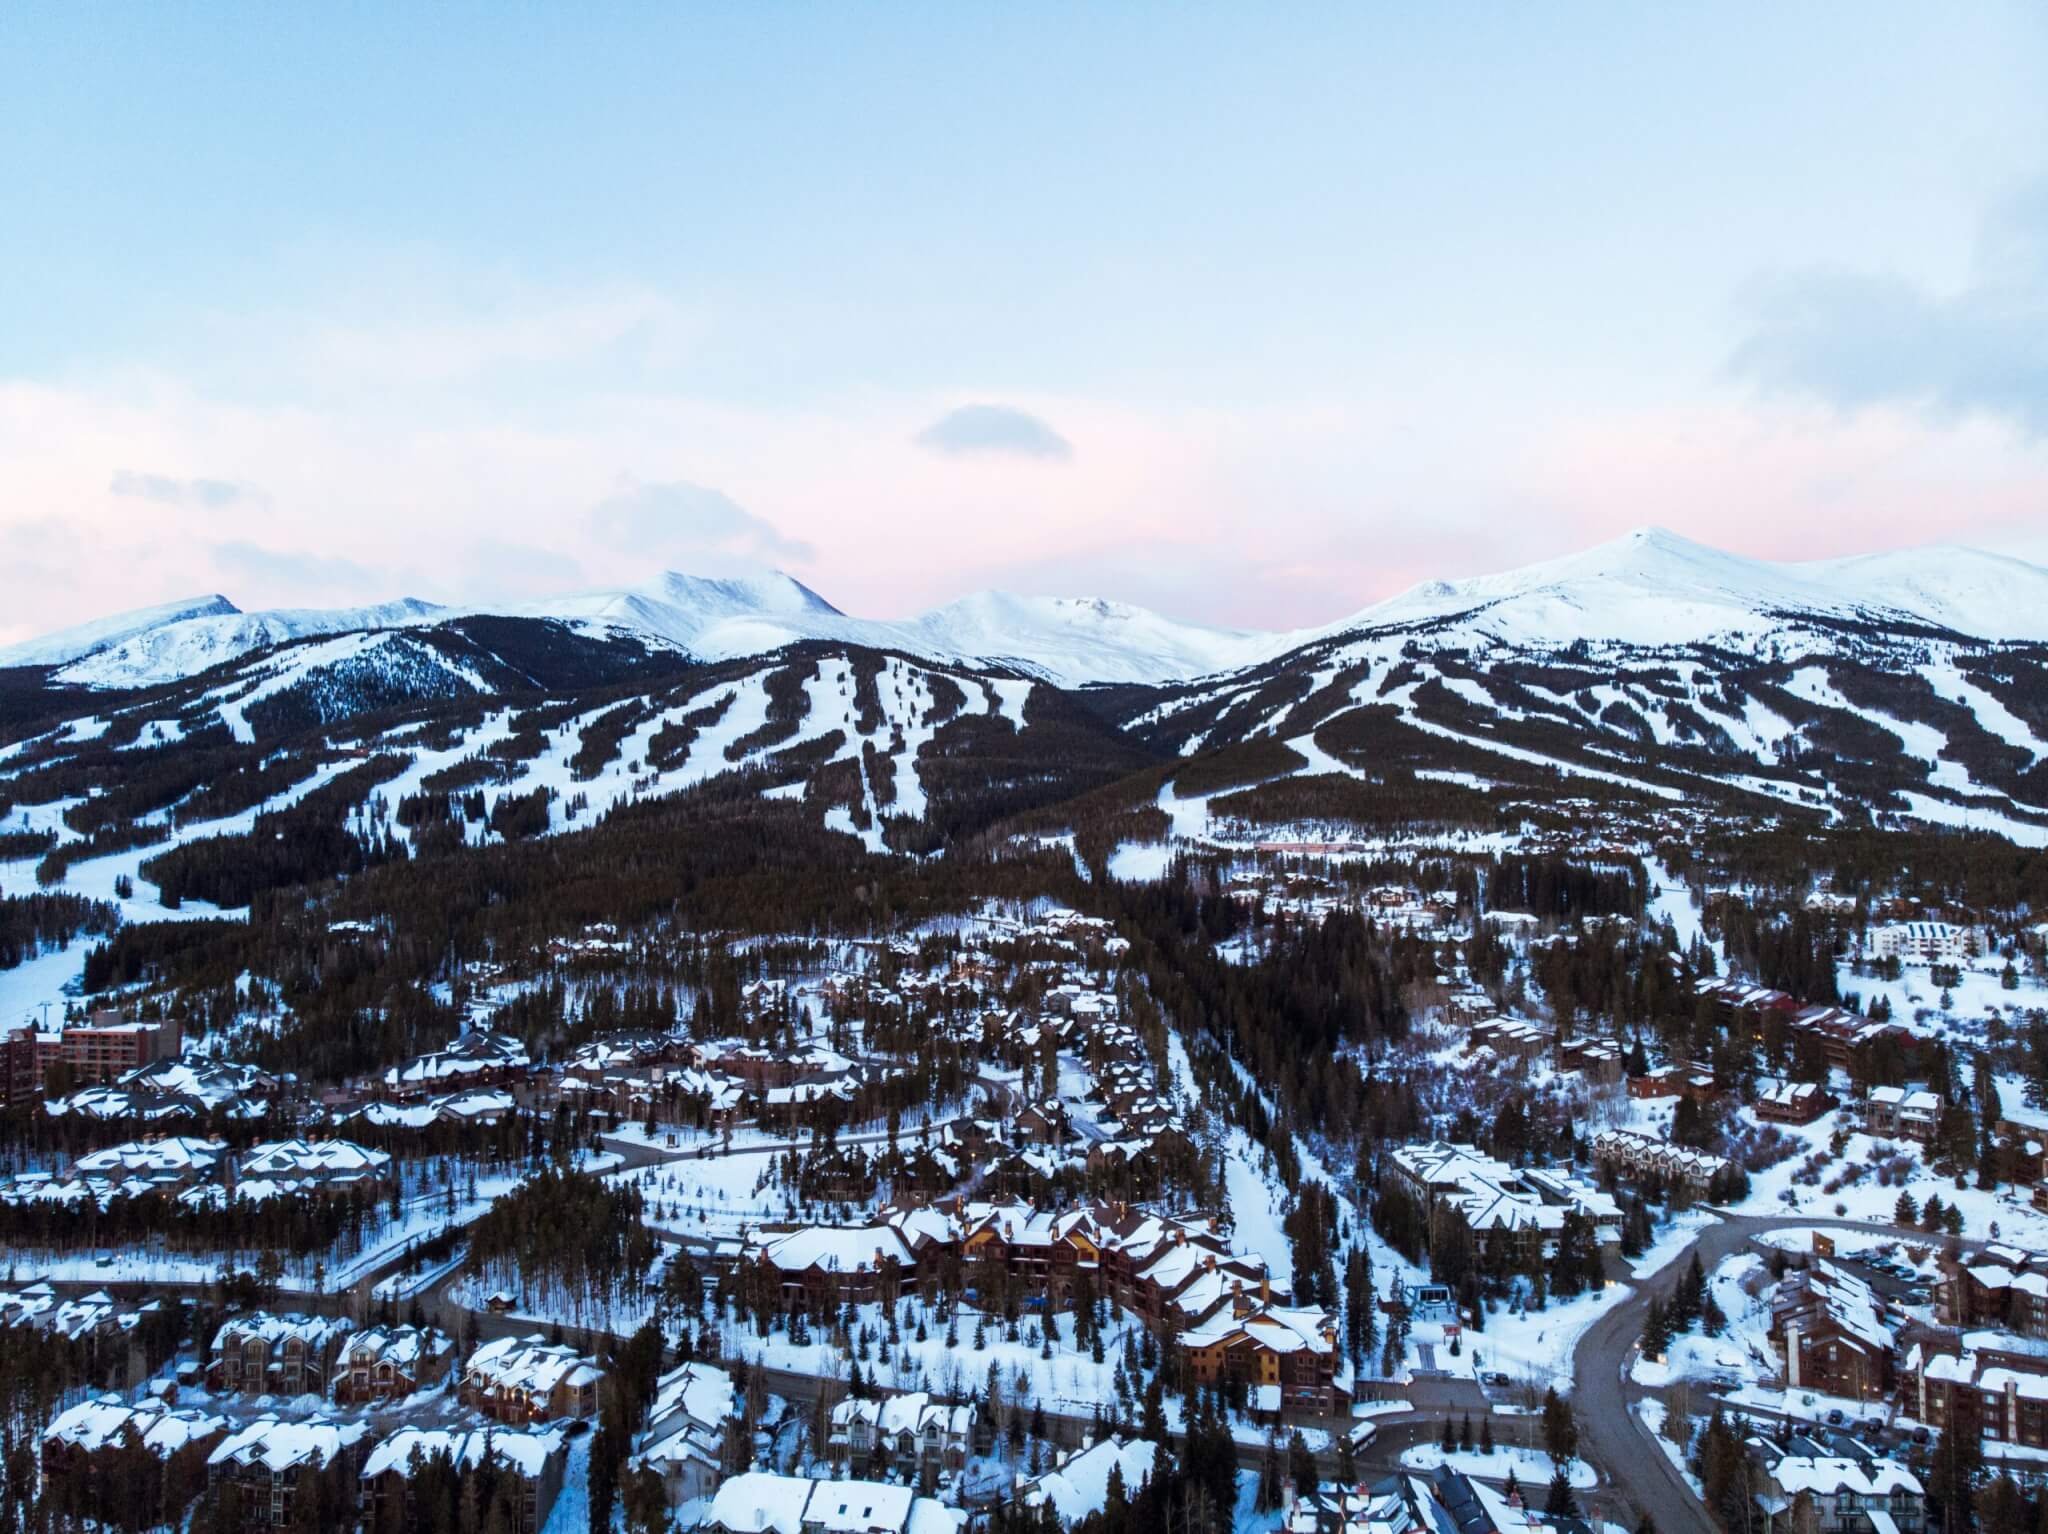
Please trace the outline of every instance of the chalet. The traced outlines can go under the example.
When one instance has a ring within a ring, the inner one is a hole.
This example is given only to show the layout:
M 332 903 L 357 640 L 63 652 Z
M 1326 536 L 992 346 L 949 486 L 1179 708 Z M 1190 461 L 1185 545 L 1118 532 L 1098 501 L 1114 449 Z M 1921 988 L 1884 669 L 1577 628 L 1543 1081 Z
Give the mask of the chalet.
M 1812 1083 L 1788 1082 L 1760 1094 L 1753 1108 L 1754 1115 L 1763 1122 L 1797 1125 L 1810 1124 L 1839 1105 L 1836 1099 L 1821 1087 Z
M 977 1409 L 971 1404 L 951 1406 L 933 1402 L 928 1393 L 921 1392 L 876 1399 L 847 1399 L 833 1406 L 825 1455 L 836 1466 L 843 1466 L 859 1477 L 871 1472 L 934 1477 L 964 1469 L 972 1446 Z
M 215 1445 L 208 1457 L 207 1474 L 209 1496 L 217 1499 L 230 1484 L 239 1490 L 245 1528 L 283 1528 L 291 1526 L 294 1499 L 309 1474 L 340 1466 L 352 1480 L 358 1476 L 369 1446 L 370 1428 L 361 1421 L 338 1422 L 320 1418 L 289 1422 L 267 1414 L 239 1428 Z
M 1905 1408 L 1921 1422 L 1938 1431 L 1958 1433 L 1972 1440 L 1993 1440 L 2037 1451 L 2048 1451 L 2048 1342 L 1997 1332 L 1975 1332 L 1918 1343 L 1907 1353 L 1900 1395 Z
M 1591 1148 L 1595 1163 L 1612 1167 L 1620 1174 L 1639 1179 L 1655 1178 L 1669 1185 L 1682 1187 L 1695 1197 L 1709 1197 L 1715 1184 L 1731 1167 L 1724 1158 L 1631 1130 L 1608 1130 L 1595 1137 Z
M 732 1378 L 723 1370 L 701 1362 L 689 1362 L 659 1378 L 636 1462 L 653 1471 L 663 1482 L 665 1496 L 671 1507 L 713 1495 L 723 1475 L 726 1438 L 736 1419 L 736 1400 Z
M 387 1403 L 437 1385 L 447 1378 L 455 1358 L 454 1340 L 436 1329 L 407 1325 L 374 1328 L 354 1333 L 343 1342 L 336 1365 L 333 1394 L 337 1404 Z
M 1322 1310 L 1298 1310 L 1258 1304 L 1239 1313 L 1221 1313 L 1179 1339 L 1195 1380 L 1204 1385 L 1226 1380 L 1244 1384 L 1254 1411 L 1272 1421 L 1296 1413 L 1326 1416 L 1348 1408 L 1351 1385 L 1349 1364 L 1338 1351 L 1335 1325 Z
M 251 1197 L 251 1192 L 241 1191 L 249 1185 L 263 1185 L 293 1195 L 326 1195 L 356 1190 L 379 1197 L 391 1186 L 393 1155 L 343 1139 L 312 1141 L 302 1139 L 259 1143 L 250 1147 L 237 1162 L 238 1196 Z
M 1032 1479 L 1018 1478 L 1011 1501 L 1026 1510 L 1049 1508 L 1062 1527 L 1070 1528 L 1105 1509 L 1112 1468 L 1122 1480 L 1127 1497 L 1134 1497 L 1151 1479 L 1157 1460 L 1158 1445 L 1146 1439 L 1125 1440 L 1111 1435 L 1079 1451 L 1061 1451 L 1054 1469 Z
M 138 1180 L 156 1188 L 179 1189 L 204 1180 L 227 1153 L 225 1142 L 178 1136 L 167 1136 L 156 1139 L 123 1143 L 82 1155 L 74 1162 L 73 1171 L 78 1174 L 114 1178 L 125 1181 Z
M 361 1502 L 370 1534 L 383 1534 L 412 1528 L 411 1492 L 414 1475 L 421 1464 L 442 1459 L 462 1471 L 488 1463 L 502 1475 L 509 1475 L 518 1485 L 512 1534 L 536 1534 L 545 1524 L 561 1488 L 566 1457 L 564 1428 L 556 1427 L 509 1431 L 497 1429 L 435 1429 L 405 1425 L 371 1450 L 360 1472 Z
M 267 1395 L 327 1394 L 341 1344 L 351 1327 L 346 1321 L 333 1317 L 256 1313 L 224 1322 L 213 1338 L 207 1372 L 208 1387 L 216 1392 Z
M 1432 1222 L 1448 1208 L 1463 1216 L 1482 1251 L 1500 1253 L 1510 1262 L 1523 1263 L 1554 1254 L 1569 1214 L 1583 1214 L 1593 1225 L 1597 1241 L 1612 1245 L 1619 1243 L 1621 1212 L 1614 1200 L 1583 1179 L 1564 1171 L 1535 1169 L 1518 1170 L 1466 1144 L 1435 1143 L 1400 1147 L 1389 1155 L 1386 1166 L 1393 1181 L 1419 1203 Z
M 956 1534 L 967 1515 L 907 1487 L 862 1480 L 815 1480 L 761 1471 L 751 1471 L 729 1477 L 720 1485 L 699 1527 L 714 1534 Z
M 1620 1046 L 1615 1041 L 1582 1037 L 1565 1042 L 1558 1053 L 1562 1068 L 1576 1071 L 1591 1083 L 1606 1085 L 1621 1082 L 1624 1071 L 1624 1057 Z
M 1907 1089 L 1895 1086 L 1873 1087 L 1861 1104 L 1861 1117 L 1865 1132 L 1874 1136 L 1907 1138 L 1924 1145 L 1935 1139 L 1943 1106 L 1941 1098 L 1932 1091 Z
M 486 1031 L 465 1033 L 444 1049 L 430 1052 L 386 1071 L 381 1082 L 386 1095 L 397 1098 L 434 1096 L 460 1088 L 511 1086 L 526 1078 L 533 1065 L 525 1045 L 516 1039 Z
M 1628 1093 L 1632 1099 L 1684 1098 L 1701 1103 L 1712 1103 L 1722 1095 L 1711 1072 L 1684 1066 L 1671 1066 L 1628 1077 Z
M 1783 1361 L 1787 1389 L 1809 1389 L 1862 1400 L 1881 1400 L 1888 1386 L 1894 1328 L 1887 1321 L 1882 1303 L 1867 1284 L 1826 1261 L 1816 1260 L 1810 1268 L 1788 1275 L 1771 1294 L 1768 1337 Z
M 894 1225 L 882 1224 L 858 1228 L 810 1226 L 778 1230 L 763 1227 L 749 1234 L 748 1247 L 753 1263 L 775 1286 L 783 1309 L 821 1314 L 831 1307 L 894 1299 L 901 1285 L 918 1275 L 914 1250 Z
M 1787 1534 L 1799 1526 L 1791 1515 L 1802 1497 L 1811 1504 L 1816 1520 L 1812 1526 L 1833 1534 L 1922 1534 L 1926 1527 L 1924 1487 L 1912 1471 L 1900 1462 L 1872 1454 L 1772 1454 L 1767 1451 L 1763 1463 L 1764 1488 L 1756 1498 L 1764 1516 L 1763 1534 L 1774 1534 L 1782 1523 Z
M 1935 1289 L 1936 1315 L 1944 1325 L 1967 1329 L 1995 1328 L 2034 1338 L 2048 1337 L 2048 1258 L 2012 1247 L 1995 1245 L 1985 1249 L 1975 1261 L 1945 1257 L 1940 1260 L 1942 1276 Z
M 115 1395 L 81 1402 L 56 1415 L 42 1434 L 41 1471 L 46 1488 L 76 1472 L 82 1466 L 111 1471 L 107 1453 L 133 1441 L 167 1464 L 180 1455 L 194 1457 L 201 1463 L 228 1432 L 227 1418 L 200 1410 L 175 1409 L 153 1398 L 130 1406 Z
M 459 1383 L 458 1398 L 496 1421 L 518 1425 L 564 1417 L 585 1418 L 595 1414 L 603 1371 L 595 1361 L 564 1345 L 547 1345 L 539 1334 L 524 1338 L 505 1338 L 482 1345 L 470 1356 Z

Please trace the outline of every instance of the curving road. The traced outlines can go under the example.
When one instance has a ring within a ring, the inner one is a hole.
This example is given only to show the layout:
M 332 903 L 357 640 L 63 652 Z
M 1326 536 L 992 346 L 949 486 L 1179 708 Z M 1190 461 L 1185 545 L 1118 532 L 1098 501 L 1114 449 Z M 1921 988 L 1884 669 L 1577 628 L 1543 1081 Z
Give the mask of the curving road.
M 1719 1526 L 1631 1406 L 1644 1392 L 1627 1380 L 1652 1297 L 1668 1299 L 1696 1253 L 1710 1275 L 1721 1260 L 1742 1251 L 1756 1238 L 1775 1230 L 1817 1228 L 1850 1230 L 1921 1241 L 1932 1239 L 1924 1232 L 1875 1223 L 1797 1216 L 1723 1215 L 1652 1277 L 1634 1285 L 1635 1292 L 1589 1327 L 1578 1343 L 1573 1356 L 1573 1405 L 1580 1427 L 1582 1453 L 1606 1471 L 1639 1513 L 1648 1513 L 1661 1534 L 1720 1534 Z

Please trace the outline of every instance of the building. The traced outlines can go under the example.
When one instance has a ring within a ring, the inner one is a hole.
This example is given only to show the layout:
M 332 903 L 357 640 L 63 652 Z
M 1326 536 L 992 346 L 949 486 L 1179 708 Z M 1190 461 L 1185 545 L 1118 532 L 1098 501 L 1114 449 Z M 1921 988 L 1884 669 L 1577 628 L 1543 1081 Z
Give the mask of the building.
M 305 1493 L 313 1476 L 328 1471 L 347 1478 L 350 1484 L 348 1501 L 355 1501 L 354 1485 L 369 1447 L 370 1428 L 362 1422 L 338 1422 L 317 1418 L 291 1423 L 267 1414 L 225 1437 L 209 1453 L 207 1471 L 208 1495 L 217 1502 L 232 1486 L 238 1494 L 245 1528 L 286 1528 L 291 1522 L 295 1498 Z
M 1635 1131 L 1609 1129 L 1594 1138 L 1591 1148 L 1595 1162 L 1638 1180 L 1654 1178 L 1670 1186 L 1682 1188 L 1696 1198 L 1708 1197 L 1730 1166 L 1724 1158 Z
M 1440 1212 L 1454 1208 L 1462 1214 L 1483 1254 L 1514 1264 L 1524 1264 L 1554 1255 L 1568 1215 L 1576 1213 L 1591 1221 L 1597 1241 L 1618 1246 L 1622 1211 L 1611 1197 L 1569 1171 L 1554 1169 L 1516 1169 L 1468 1144 L 1436 1142 L 1400 1147 L 1390 1154 L 1385 1167 L 1394 1184 L 1416 1201 L 1433 1224 Z
M 826 1458 L 860 1476 L 877 1473 L 934 1477 L 966 1468 L 977 1414 L 972 1404 L 950 1406 L 933 1402 L 928 1393 L 920 1392 L 877 1399 L 847 1399 L 836 1404 L 831 1412 Z
M 267 1314 L 259 1312 L 223 1323 L 213 1339 L 207 1373 L 208 1387 L 216 1392 L 270 1395 L 326 1394 L 331 1387 L 337 1354 L 351 1324 L 341 1319 L 321 1316 Z
M 1867 1284 L 1826 1261 L 1816 1260 L 1810 1268 L 1787 1275 L 1771 1294 L 1768 1336 L 1782 1360 L 1787 1389 L 1808 1389 L 1861 1400 L 1879 1400 L 1887 1393 L 1894 1330 L 1881 1302 Z
M 1908 921 L 1887 923 L 1869 928 L 1867 950 L 1872 957 L 1898 959 L 1903 963 L 1926 964 L 1961 961 L 1976 957 L 1983 949 L 1982 934 L 1978 928 L 1937 921 Z
M 377 1445 L 364 1462 L 360 1475 L 361 1504 L 369 1534 L 406 1529 L 414 1474 L 418 1465 L 440 1459 L 467 1473 L 488 1461 L 494 1470 L 516 1482 L 517 1490 L 511 1499 L 513 1534 L 535 1534 L 546 1522 L 560 1490 L 566 1458 L 564 1429 L 557 1427 L 507 1431 L 495 1429 L 448 1430 L 404 1426 Z
M 335 1370 L 333 1394 L 337 1404 L 385 1403 L 437 1385 L 447 1378 L 455 1358 L 454 1340 L 436 1329 L 405 1325 L 373 1328 L 350 1335 L 341 1346 Z
M 41 1469 L 45 1490 L 86 1467 L 97 1472 L 107 1451 L 134 1441 L 168 1465 L 177 1455 L 192 1457 L 202 1471 L 207 1454 L 225 1437 L 229 1426 L 227 1418 L 200 1410 L 175 1409 L 154 1398 L 131 1406 L 114 1396 L 80 1402 L 59 1414 L 42 1433 Z
M 752 1471 L 729 1477 L 720 1486 L 700 1527 L 718 1534 L 957 1534 L 967 1515 L 930 1498 L 916 1495 L 910 1487 L 858 1480 L 814 1480 L 766 1472 Z
M 1905 1138 L 1924 1145 L 1931 1144 L 1936 1137 L 1943 1105 L 1941 1097 L 1929 1090 L 1911 1090 L 1895 1086 L 1873 1087 L 1861 1106 L 1864 1131 L 1874 1136 Z
M 457 1089 L 514 1085 L 531 1071 L 531 1059 L 522 1041 L 487 1031 L 464 1034 L 446 1048 L 424 1054 L 405 1064 L 388 1068 L 381 1079 L 384 1094 L 400 1099 L 441 1095 Z
M 1924 1487 L 1910 1469 L 1896 1460 L 1874 1455 L 1782 1454 L 1764 1461 L 1765 1488 L 1756 1499 L 1765 1516 L 1763 1534 L 1773 1534 L 1781 1522 L 1788 1531 L 1797 1526 L 1791 1514 L 1802 1497 L 1811 1502 L 1819 1529 L 1829 1534 L 1922 1534 L 1926 1526 Z
M 636 1460 L 660 1477 L 670 1506 L 712 1496 L 724 1474 L 727 1436 L 737 1418 L 733 1381 L 723 1369 L 692 1361 L 660 1377 Z
M 1965 1329 L 1994 1328 L 2033 1338 L 2048 1338 L 2048 1258 L 2012 1247 L 1995 1245 L 1986 1248 L 1974 1261 L 1943 1257 L 1940 1262 L 1942 1276 L 1935 1289 L 1936 1316 L 1944 1325 Z
M 51 1068 L 61 1062 L 68 1070 L 74 1086 L 109 1084 L 125 1074 L 163 1060 L 175 1059 L 182 1052 L 182 1027 L 176 1018 L 147 1023 L 126 1021 L 113 1009 L 96 1010 L 85 1025 L 65 1025 L 58 1034 L 37 1034 L 39 1075 L 47 1080 Z
M 1329 1415 L 1348 1408 L 1351 1385 L 1349 1364 L 1338 1351 L 1336 1327 L 1325 1312 L 1261 1305 L 1217 1315 L 1179 1339 L 1195 1380 L 1206 1385 L 1225 1380 L 1243 1384 L 1253 1412 L 1270 1420 L 1291 1414 Z
M 596 1362 L 563 1345 L 547 1345 L 539 1334 L 526 1338 L 505 1338 L 480 1346 L 471 1356 L 458 1388 L 459 1399 L 498 1421 L 519 1425 L 562 1417 L 589 1417 L 596 1412 L 603 1371 Z
M 1837 1100 L 1817 1084 L 1799 1082 L 1786 1082 L 1760 1095 L 1753 1109 L 1755 1116 L 1762 1122 L 1796 1125 L 1810 1124 L 1838 1106 Z
M 1922 1423 L 1941 1431 L 1955 1431 L 1975 1440 L 1993 1440 L 2039 1451 L 2048 1450 L 2048 1342 L 1996 1332 L 1976 1332 L 1916 1344 L 1909 1352 L 1903 1370 L 1901 1404 Z
M 860 1304 L 894 1299 L 901 1286 L 916 1273 L 916 1256 L 897 1228 L 889 1223 L 856 1228 L 809 1226 L 783 1230 L 764 1228 L 749 1235 L 752 1259 L 762 1280 L 774 1285 L 780 1307 L 792 1312 L 802 1309 L 815 1315 L 848 1303 Z
M 1159 1445 L 1144 1439 L 1125 1440 L 1111 1436 L 1078 1451 L 1060 1451 L 1053 1469 L 1035 1478 L 1017 1477 L 1012 1502 L 1026 1509 L 1049 1507 L 1062 1526 L 1070 1528 L 1106 1507 L 1112 1470 L 1121 1480 L 1127 1497 L 1134 1496 L 1152 1478 Z
M 389 1189 L 393 1162 L 392 1154 L 342 1139 L 311 1141 L 302 1139 L 261 1143 L 250 1147 L 237 1162 L 238 1181 L 244 1185 L 269 1185 L 280 1193 L 325 1194 L 361 1190 L 379 1198 Z

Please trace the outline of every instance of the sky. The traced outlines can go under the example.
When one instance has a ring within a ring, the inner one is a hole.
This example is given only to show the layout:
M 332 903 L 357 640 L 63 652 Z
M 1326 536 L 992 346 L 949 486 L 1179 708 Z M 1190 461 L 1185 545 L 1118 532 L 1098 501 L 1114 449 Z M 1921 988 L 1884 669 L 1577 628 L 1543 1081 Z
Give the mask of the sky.
M 126 608 L 217 590 L 245 608 L 536 596 L 758 562 L 786 569 L 850 613 L 895 618 L 980 589 L 1113 597 L 1215 624 L 1284 629 L 1331 621 L 1412 584 L 1549 558 L 1651 523 L 1758 558 L 1815 558 L 1952 541 L 2048 562 L 2048 11 L 2015 5 L 982 5 L 66 6 L 12 8 L 0 49 L 0 644 Z

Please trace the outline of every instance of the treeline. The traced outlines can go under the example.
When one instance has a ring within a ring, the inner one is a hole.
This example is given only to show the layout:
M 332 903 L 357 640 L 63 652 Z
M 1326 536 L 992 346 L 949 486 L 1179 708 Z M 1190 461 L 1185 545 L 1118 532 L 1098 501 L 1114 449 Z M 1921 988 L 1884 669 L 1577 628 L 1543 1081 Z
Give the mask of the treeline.
M 66 947 L 80 934 L 102 936 L 112 933 L 119 924 L 119 913 L 112 904 L 67 893 L 39 893 L 20 896 L 0 896 L 0 970 L 12 968 L 50 947 Z
M 499 1198 L 472 1227 L 467 1268 L 487 1282 L 547 1299 L 565 1298 L 587 1314 L 599 1313 L 643 1279 L 659 1245 L 641 1221 L 644 1199 L 636 1186 L 613 1187 L 594 1176 L 546 1167 L 515 1190 Z
M 1581 862 L 1559 856 L 1506 853 L 1491 866 L 1487 881 L 1487 905 L 1494 909 L 1519 911 L 1566 920 L 1613 915 L 1640 918 L 1644 911 L 1649 879 L 1639 859 L 1627 868 Z

